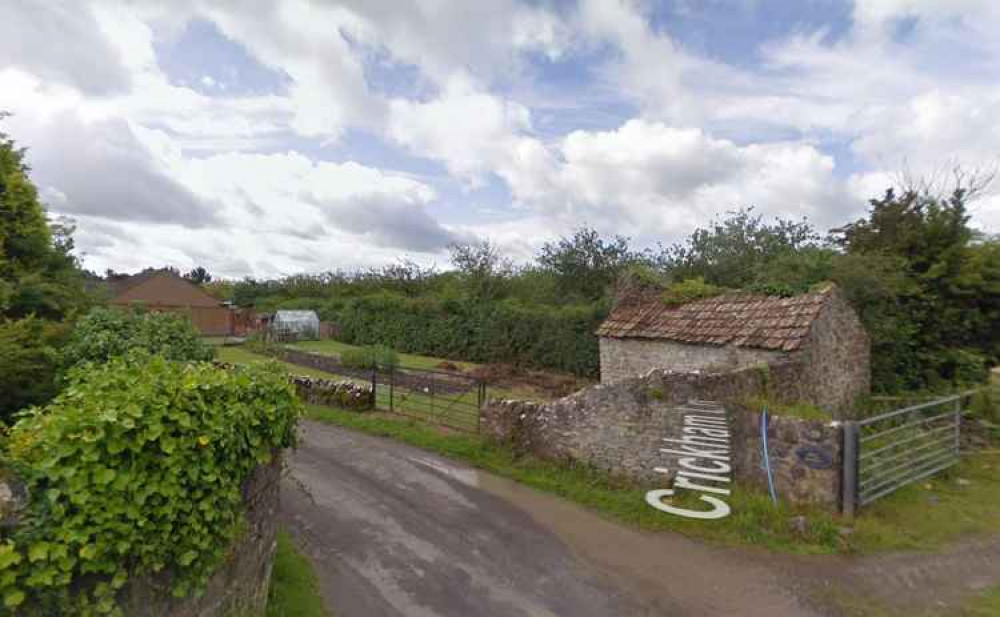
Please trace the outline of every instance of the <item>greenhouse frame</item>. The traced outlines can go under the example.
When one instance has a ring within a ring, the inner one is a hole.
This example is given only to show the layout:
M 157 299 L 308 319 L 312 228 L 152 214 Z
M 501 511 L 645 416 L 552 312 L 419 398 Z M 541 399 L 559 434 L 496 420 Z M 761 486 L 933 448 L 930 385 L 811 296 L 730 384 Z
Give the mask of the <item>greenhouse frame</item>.
M 307 310 L 279 310 L 274 315 L 271 325 L 272 334 L 278 340 L 318 339 L 320 331 L 320 321 L 315 311 Z

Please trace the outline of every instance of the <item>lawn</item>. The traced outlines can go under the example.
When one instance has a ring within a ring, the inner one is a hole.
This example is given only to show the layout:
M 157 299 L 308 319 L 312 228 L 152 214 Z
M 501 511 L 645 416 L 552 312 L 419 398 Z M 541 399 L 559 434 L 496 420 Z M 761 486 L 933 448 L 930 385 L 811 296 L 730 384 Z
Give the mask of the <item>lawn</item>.
M 261 362 L 275 362 L 293 374 L 302 375 L 325 379 L 345 380 L 345 377 L 316 369 L 300 366 L 250 352 L 240 346 L 218 346 L 216 350 L 216 359 L 233 364 L 249 364 Z
M 763 492 L 737 484 L 730 500 L 733 515 L 719 521 L 699 521 L 666 515 L 647 506 L 642 489 L 613 479 L 602 472 L 581 465 L 573 466 L 560 465 L 526 457 L 518 458 L 506 447 L 490 444 L 477 435 L 447 434 L 420 422 L 312 406 L 308 413 L 311 418 L 367 433 L 393 438 L 569 499 L 626 524 L 649 531 L 669 531 L 728 544 L 761 545 L 774 550 L 796 553 L 869 553 L 887 550 L 931 550 L 968 534 L 1000 532 L 1000 478 L 996 472 L 1000 456 L 984 454 L 969 458 L 954 470 L 922 484 L 905 489 L 860 512 L 852 533 L 845 535 L 840 531 L 848 525 L 841 517 L 816 507 L 772 505 Z M 797 516 L 807 517 L 805 533 L 796 532 L 790 521 Z
M 319 594 L 315 575 L 307 558 L 299 552 L 287 532 L 280 530 L 278 536 L 278 544 L 268 597 L 267 617 L 328 617 Z
M 481 366 L 473 363 L 405 353 L 399 353 L 400 367 L 427 370 L 440 370 L 439 365 L 443 363 L 450 363 L 463 370 L 469 370 Z M 344 351 L 349 350 L 360 349 L 360 347 L 329 339 L 317 341 L 304 341 L 291 344 L 288 346 L 300 350 L 338 356 Z

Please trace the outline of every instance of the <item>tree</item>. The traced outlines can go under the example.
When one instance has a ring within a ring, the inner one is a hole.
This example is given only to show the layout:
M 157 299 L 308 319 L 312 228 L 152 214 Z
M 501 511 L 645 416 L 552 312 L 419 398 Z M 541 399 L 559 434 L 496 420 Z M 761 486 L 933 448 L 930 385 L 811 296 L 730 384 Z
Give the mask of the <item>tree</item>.
M 631 250 L 629 238 L 619 235 L 604 239 L 596 229 L 581 226 L 569 237 L 562 237 L 557 242 L 545 244 L 536 258 L 541 267 L 554 273 L 557 279 L 557 285 L 562 292 L 591 302 L 602 298 L 625 268 L 639 259 L 638 255 Z
M 872 260 L 878 258 L 895 260 L 895 267 L 906 282 L 881 312 L 875 312 L 866 325 L 872 333 L 873 347 L 886 346 L 875 359 L 876 382 L 893 380 L 893 387 L 936 387 L 943 382 L 975 381 L 984 377 L 986 366 L 1000 359 L 1000 252 L 996 242 L 977 238 L 970 227 L 967 207 L 970 191 L 958 185 L 947 195 L 936 195 L 926 191 L 907 190 L 900 193 L 890 189 L 879 199 L 873 199 L 867 216 L 831 232 L 832 241 L 846 253 L 845 258 Z
M 482 301 L 494 300 L 499 297 L 504 290 L 515 269 L 512 261 L 501 254 L 499 248 L 487 239 L 474 244 L 453 244 L 449 248 L 451 262 L 461 274 L 473 297 Z
M 17 147 L 7 134 L 0 132 L 0 317 L 19 318 L 32 314 L 45 318 L 59 319 L 86 303 L 82 276 L 75 258 L 71 255 L 73 224 L 67 218 L 50 223 L 38 197 L 37 190 L 28 177 L 29 169 L 24 160 L 25 150 Z M 0 121 L 6 114 L 0 113 Z
M 765 223 L 762 215 L 753 213 L 753 206 L 728 213 L 726 218 L 713 220 L 709 227 L 696 229 L 684 244 L 675 244 L 662 250 L 656 261 L 660 267 L 668 271 L 674 279 L 681 280 L 701 276 L 709 283 L 725 287 L 744 287 L 758 279 L 760 269 L 773 260 L 808 247 L 818 246 L 821 237 L 806 220 L 796 221 L 776 218 L 773 223 Z
M 185 279 L 196 285 L 202 285 L 212 281 L 212 276 L 204 267 L 198 266 L 184 275 Z

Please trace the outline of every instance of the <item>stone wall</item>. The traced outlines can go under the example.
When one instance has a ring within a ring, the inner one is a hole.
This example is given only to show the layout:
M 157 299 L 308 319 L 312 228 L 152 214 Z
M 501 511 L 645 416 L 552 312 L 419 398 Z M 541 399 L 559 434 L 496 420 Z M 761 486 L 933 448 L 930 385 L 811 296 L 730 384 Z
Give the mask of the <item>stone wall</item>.
M 768 451 L 776 492 L 780 498 L 795 503 L 815 503 L 834 508 L 839 507 L 842 475 L 842 431 L 837 423 L 770 415 L 768 425 Z M 729 406 L 733 448 L 732 455 L 735 476 L 742 482 L 767 491 L 767 476 L 764 468 L 760 409 L 751 409 L 735 401 Z
M 676 470 L 675 461 L 661 453 L 662 439 L 682 436 L 684 412 L 681 407 L 692 399 L 717 401 L 726 404 L 732 435 L 733 470 L 737 480 L 760 486 L 762 475 L 758 468 L 760 457 L 759 410 L 749 411 L 736 402 L 781 387 L 795 399 L 801 367 L 797 362 L 778 363 L 766 371 L 755 368 L 716 373 L 686 373 L 656 369 L 636 378 L 595 386 L 553 402 L 491 401 L 481 412 L 481 432 L 489 439 L 511 445 L 518 451 L 552 461 L 582 461 L 615 476 L 625 477 L 645 485 L 662 485 L 665 477 L 654 468 L 665 467 Z M 811 501 L 835 506 L 840 480 L 832 470 L 821 473 L 807 466 L 832 451 L 834 470 L 839 466 L 839 429 L 792 418 L 779 418 L 772 422 L 770 452 L 774 455 L 779 495 L 795 502 Z M 824 449 L 822 455 L 813 449 Z
M 258 467 L 244 483 L 243 492 L 246 525 L 243 534 L 234 544 L 224 565 L 214 574 L 202 596 L 180 599 L 172 598 L 164 580 L 148 579 L 127 584 L 120 600 L 126 616 L 133 617 L 227 617 L 234 615 L 249 617 L 262 617 L 266 612 L 268 591 L 274 558 L 277 546 L 278 516 L 282 462 L 278 453 L 270 464 Z
M 189 598 L 173 598 L 170 591 L 169 575 L 132 580 L 121 590 L 118 600 L 126 616 L 137 617 L 261 617 L 266 613 L 268 593 L 277 540 L 281 471 L 281 454 L 276 452 L 273 461 L 256 469 L 243 484 L 243 498 L 246 525 L 243 533 L 231 548 L 224 564 L 211 578 L 203 595 Z M 26 497 L 16 480 L 8 479 L 0 483 L 0 524 L 7 527 L 17 525 L 21 514 L 27 505 Z
M 330 380 L 298 375 L 293 375 L 292 379 L 299 397 L 305 404 L 332 406 L 361 411 L 373 409 L 375 405 L 372 389 L 370 385 L 364 385 L 346 380 Z
M 811 328 L 803 349 L 803 378 L 809 385 L 809 397 L 804 399 L 825 409 L 839 419 L 849 419 L 856 399 L 870 391 L 870 340 L 860 320 L 839 290 L 834 290 Z
M 601 337 L 599 341 L 601 374 L 601 384 L 607 384 L 641 375 L 655 368 L 668 368 L 675 371 L 698 371 L 745 368 L 763 363 L 771 363 L 789 360 L 791 356 L 784 352 L 728 346 L 692 345 L 665 340 Z

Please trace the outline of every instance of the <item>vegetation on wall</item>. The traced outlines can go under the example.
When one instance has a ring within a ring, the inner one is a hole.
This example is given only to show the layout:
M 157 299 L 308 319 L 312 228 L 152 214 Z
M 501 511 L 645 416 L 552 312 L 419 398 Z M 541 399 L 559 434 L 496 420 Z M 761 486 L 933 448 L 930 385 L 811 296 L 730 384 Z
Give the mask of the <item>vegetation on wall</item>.
M 69 386 L 46 407 L 33 409 L 12 428 L 3 450 L 5 461 L 26 484 L 31 500 L 25 520 L 0 545 L 0 595 L 5 606 L 21 615 L 118 614 L 114 597 L 130 578 L 162 575 L 175 596 L 185 596 L 204 586 L 241 530 L 242 482 L 257 465 L 270 461 L 273 451 L 293 444 L 300 405 L 285 374 L 266 364 L 225 370 L 206 363 L 182 363 L 134 352 L 128 359 L 117 358 L 104 365 L 87 364 L 72 371 Z

